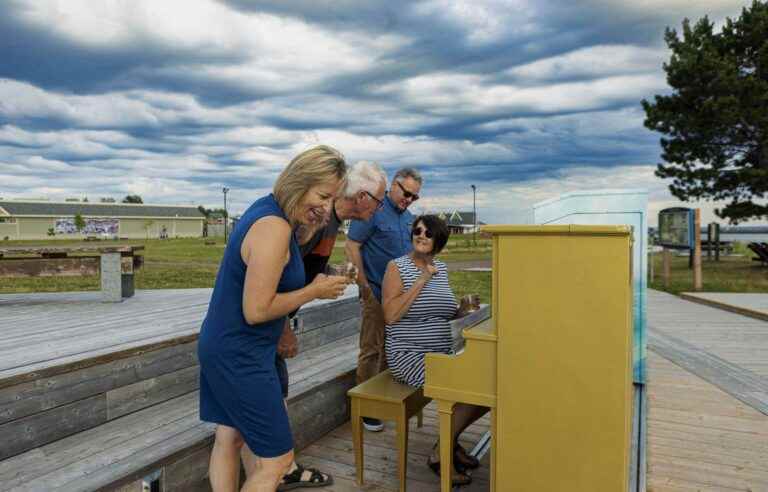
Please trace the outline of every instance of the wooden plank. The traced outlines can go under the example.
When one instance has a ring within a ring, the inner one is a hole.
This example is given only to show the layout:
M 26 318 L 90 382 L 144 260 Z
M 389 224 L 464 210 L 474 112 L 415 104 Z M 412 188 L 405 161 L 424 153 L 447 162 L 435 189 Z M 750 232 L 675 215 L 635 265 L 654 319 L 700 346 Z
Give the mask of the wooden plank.
M 0 247 L 0 252 L 3 256 L 22 255 L 37 255 L 61 253 L 91 253 L 95 252 L 102 253 L 129 253 L 141 251 L 146 248 L 142 245 L 119 245 L 101 246 L 80 245 L 76 246 L 28 246 L 6 247 Z
M 342 298 L 331 303 L 312 306 L 300 310 L 296 317 L 299 319 L 299 326 L 298 333 L 303 333 L 346 320 L 352 318 L 357 318 L 361 317 L 360 304 L 355 298 Z
M 107 418 L 105 395 L 101 394 L 89 398 L 10 422 L 0 426 L 0 436 L 4 436 L 0 443 L 0 461 L 28 450 L 106 422 Z
M 684 341 L 656 329 L 648 329 L 648 336 L 649 348 L 685 369 L 707 381 L 764 414 L 768 416 L 768 400 L 759 395 L 768 395 L 768 381 L 758 375 L 698 348 Z
M 42 277 L 94 276 L 99 274 L 100 266 L 98 258 L 88 257 L 70 257 L 68 258 L 5 258 L 0 261 L 0 277 L 17 278 Z
M 304 393 L 300 396 L 289 399 L 288 409 L 295 449 L 302 449 L 330 431 L 349 420 L 349 409 L 347 391 L 355 386 L 355 375 L 352 370 L 345 374 L 324 383 L 316 385 L 312 391 Z
M 714 307 L 764 321 L 768 321 L 768 294 L 750 294 L 742 293 L 736 294 L 714 293 L 681 293 L 680 297 L 686 300 Z
M 211 490 L 208 478 L 208 470 L 211 452 L 210 448 L 204 447 L 176 461 L 165 466 L 162 481 L 163 482 L 162 489 L 165 492 L 208 492 Z
M 351 335 L 357 336 L 360 328 L 361 318 L 357 317 L 346 319 L 332 324 L 321 327 L 321 328 L 299 333 L 297 335 L 299 342 L 299 350 L 310 350 L 321 346 L 325 346 L 331 344 L 336 345 L 334 343 Z
M 648 326 L 684 341 L 731 364 L 752 372 L 763 378 L 768 378 L 768 363 L 759 354 L 768 352 L 768 326 L 764 321 L 736 314 L 720 309 L 684 300 L 672 295 L 648 289 Z
M 649 365 L 648 446 L 648 489 L 655 491 L 696 490 L 734 490 L 747 491 L 768 490 L 768 417 L 747 405 L 735 399 L 720 389 L 650 350 L 648 361 Z
M 36 380 L 0 389 L 0 424 L 17 419 L 121 387 L 127 386 L 142 380 L 147 380 L 185 368 L 197 368 L 197 342 L 189 342 L 120 359 L 49 377 L 42 377 Z
M 152 321 L 133 328 L 116 325 L 101 328 L 95 327 L 87 331 L 74 329 L 65 331 L 61 334 L 41 334 L 9 341 L 2 342 L 4 369 L 22 366 L 44 360 L 51 360 L 96 349 L 110 347 L 117 347 L 128 342 L 165 335 L 169 338 L 182 334 L 190 329 L 199 330 L 200 317 L 196 314 L 179 315 L 175 320 Z M 37 353 L 29 351 L 35 346 Z
M 19 367 L 12 368 L 0 371 L 0 388 L 11 386 L 24 382 L 31 381 L 44 377 L 48 377 L 108 362 L 157 350 L 164 348 L 196 341 L 199 335 L 197 329 L 186 333 L 176 334 L 172 337 L 165 335 L 143 339 L 115 346 L 102 347 L 89 351 L 85 351 L 59 358 L 52 364 L 48 361 L 44 361 Z
M 0 483 L 13 487 L 47 475 L 66 473 L 68 469 L 77 469 L 80 463 L 92 456 L 106 456 L 126 447 L 132 438 L 140 438 L 145 435 L 151 436 L 162 432 L 164 428 L 171 426 L 177 431 L 179 427 L 192 427 L 199 424 L 198 413 L 199 394 L 195 392 L 104 424 L 54 442 L 4 461 L 0 461 Z
M 107 419 L 111 420 L 119 417 L 196 390 L 199 388 L 199 367 L 193 366 L 152 378 L 114 389 L 106 393 L 107 401 Z
M 139 479 L 131 482 L 131 483 L 115 488 L 112 492 L 144 492 L 144 484 L 143 480 Z
M 120 327 L 129 332 L 148 323 L 155 323 L 195 314 L 201 320 L 206 311 L 209 299 L 200 299 L 193 303 L 186 302 L 182 305 L 162 304 L 149 305 L 134 299 L 125 303 L 117 305 L 111 304 L 95 306 L 66 307 L 55 309 L 49 306 L 36 306 L 36 311 L 29 316 L 25 316 L 14 319 L 7 318 L 8 326 L 0 334 L 0 342 L 5 347 L 14 342 L 33 343 L 34 336 L 64 333 L 68 336 L 100 329 Z

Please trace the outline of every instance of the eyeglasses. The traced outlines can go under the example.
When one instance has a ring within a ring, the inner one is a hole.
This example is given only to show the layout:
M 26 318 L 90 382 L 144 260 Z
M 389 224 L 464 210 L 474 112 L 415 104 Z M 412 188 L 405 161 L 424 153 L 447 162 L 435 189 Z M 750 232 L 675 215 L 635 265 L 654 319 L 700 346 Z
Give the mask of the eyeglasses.
M 374 195 L 367 191 L 364 191 L 364 193 L 368 195 L 370 198 L 376 202 L 377 206 L 376 208 L 377 210 L 382 208 L 384 204 L 385 203 L 374 196 Z
M 399 181 L 396 181 L 396 184 L 399 186 L 403 193 L 405 198 L 408 199 L 412 199 L 412 201 L 416 201 L 419 199 L 419 195 L 416 193 L 411 192 L 405 189 Z
M 433 238 L 433 233 L 429 230 L 425 228 L 423 228 L 419 226 L 412 229 L 412 236 L 421 236 L 423 232 L 426 237 L 426 238 L 431 239 Z

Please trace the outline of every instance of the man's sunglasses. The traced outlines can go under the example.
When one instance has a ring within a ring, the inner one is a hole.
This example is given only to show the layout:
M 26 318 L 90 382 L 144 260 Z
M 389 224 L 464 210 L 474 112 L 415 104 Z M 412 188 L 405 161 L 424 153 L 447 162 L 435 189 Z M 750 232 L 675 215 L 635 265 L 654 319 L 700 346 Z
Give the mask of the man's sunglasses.
M 405 198 L 408 199 L 412 199 L 412 201 L 416 201 L 419 199 L 419 195 L 416 193 L 411 192 L 405 189 L 399 181 L 396 181 L 396 184 L 399 186 L 403 193 Z
M 431 239 L 433 238 L 433 233 L 429 230 L 425 228 L 423 228 L 419 226 L 412 229 L 412 236 L 421 236 L 423 232 L 426 237 L 426 238 Z
M 371 199 L 375 201 L 377 205 L 377 210 L 382 208 L 384 204 L 385 203 L 374 196 L 374 195 L 367 191 L 364 191 L 364 193 L 368 195 Z

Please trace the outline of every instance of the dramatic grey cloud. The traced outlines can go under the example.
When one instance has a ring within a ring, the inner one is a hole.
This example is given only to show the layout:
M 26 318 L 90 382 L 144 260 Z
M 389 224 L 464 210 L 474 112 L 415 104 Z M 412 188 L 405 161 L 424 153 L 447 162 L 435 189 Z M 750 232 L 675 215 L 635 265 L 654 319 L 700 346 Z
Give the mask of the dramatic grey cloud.
M 377 160 L 390 172 L 403 165 L 419 166 L 427 178 L 421 209 L 471 207 L 470 183 L 478 185 L 478 203 L 483 221 L 508 221 L 532 202 L 577 189 L 621 186 L 650 188 L 654 209 L 674 201 L 652 172 L 659 157 L 658 136 L 644 129 L 640 100 L 668 91 L 661 65 L 669 56 L 662 39 L 664 28 L 706 15 L 717 22 L 738 14 L 747 1 L 652 0 L 627 4 L 608 0 L 566 1 L 487 0 L 479 1 L 226 0 L 162 1 L 4 0 L 0 20 L 0 197 L 49 197 L 142 195 L 147 202 L 219 205 L 221 186 L 228 186 L 234 210 L 241 211 L 268 188 L 291 156 L 319 142 L 337 146 L 350 160 Z

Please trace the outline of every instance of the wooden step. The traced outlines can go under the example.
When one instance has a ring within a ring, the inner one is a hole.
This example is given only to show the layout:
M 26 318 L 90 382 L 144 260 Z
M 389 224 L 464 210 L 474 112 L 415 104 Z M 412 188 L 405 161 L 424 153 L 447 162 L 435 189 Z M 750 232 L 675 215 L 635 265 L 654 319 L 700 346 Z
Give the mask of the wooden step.
M 198 394 L 196 390 L 106 422 L 95 427 L 35 448 L 0 462 L 0 491 L 86 491 L 116 488 L 141 478 L 150 472 L 160 470 L 166 492 L 196 490 L 206 485 L 207 464 L 215 426 L 200 421 L 198 415 Z M 302 449 L 349 419 L 346 393 L 354 384 L 354 369 L 357 357 L 357 335 L 352 335 L 327 345 L 303 352 L 300 356 L 288 362 L 291 381 L 288 408 L 296 449 Z
M 208 305 L 211 289 L 186 289 L 167 291 L 138 291 L 134 297 L 119 304 L 102 304 L 97 293 L 73 293 L 0 296 L 0 309 L 4 310 L 0 324 L 0 437 L 0 460 L 4 459 L 185 394 L 198 389 L 197 336 Z M 298 336 L 302 355 L 289 363 L 289 371 L 301 371 L 302 365 L 314 365 L 301 380 L 294 382 L 308 388 L 323 381 L 322 367 L 332 367 L 336 362 L 315 360 L 323 357 L 324 349 L 315 354 L 314 349 L 326 346 L 331 353 L 337 354 L 334 343 L 359 331 L 359 305 L 355 292 L 351 291 L 339 300 L 314 302 L 303 307 L 298 314 Z

